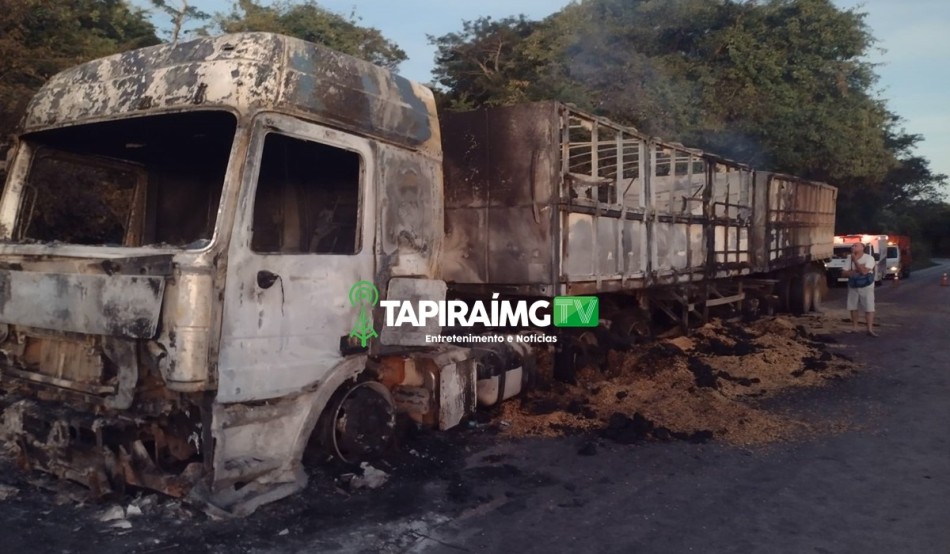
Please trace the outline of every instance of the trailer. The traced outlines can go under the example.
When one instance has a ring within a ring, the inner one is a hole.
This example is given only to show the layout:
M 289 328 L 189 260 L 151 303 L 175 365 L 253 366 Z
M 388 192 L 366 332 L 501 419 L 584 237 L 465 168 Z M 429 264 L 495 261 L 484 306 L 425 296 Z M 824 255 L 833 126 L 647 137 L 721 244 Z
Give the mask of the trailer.
M 438 116 L 433 92 L 383 69 L 302 40 L 266 33 L 243 33 L 156 46 L 104 58 L 61 72 L 36 93 L 23 120 L 0 204 L 0 431 L 24 464 L 84 484 L 99 495 L 138 486 L 193 500 L 214 512 L 243 515 L 306 486 L 303 452 L 312 446 L 348 463 L 368 459 L 389 447 L 397 419 L 442 430 L 457 426 L 481 404 L 502 402 L 532 383 L 538 349 L 554 346 L 566 376 L 578 361 L 574 344 L 605 348 L 604 337 L 623 345 L 645 339 L 661 319 L 689 330 L 719 309 L 806 311 L 821 305 L 816 268 L 831 252 L 835 188 L 753 168 L 656 138 L 555 102 Z
M 629 318 L 630 306 L 640 306 L 647 317 L 656 309 L 667 313 L 688 331 L 692 321 L 705 322 L 712 306 L 763 304 L 775 292 L 778 308 L 799 312 L 817 309 L 821 304 L 823 260 L 831 256 L 836 197 L 834 187 L 789 176 L 757 170 L 702 151 L 648 137 L 641 132 L 555 102 L 546 102 L 442 115 L 444 142 L 446 243 L 441 272 L 452 291 L 475 296 L 497 291 L 523 296 L 604 295 L 618 318 Z

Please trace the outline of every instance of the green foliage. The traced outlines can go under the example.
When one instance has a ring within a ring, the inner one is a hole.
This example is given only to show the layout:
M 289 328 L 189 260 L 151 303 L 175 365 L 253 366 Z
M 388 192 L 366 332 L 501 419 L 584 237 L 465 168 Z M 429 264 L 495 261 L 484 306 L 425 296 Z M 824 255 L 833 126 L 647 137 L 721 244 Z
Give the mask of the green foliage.
M 315 0 L 296 2 L 281 0 L 265 6 L 253 0 L 237 0 L 229 14 L 218 14 L 215 19 L 219 28 L 225 33 L 252 31 L 280 33 L 323 45 L 335 50 L 358 57 L 387 68 L 394 69 L 407 58 L 405 52 L 376 29 L 360 26 L 354 14 L 348 18 L 322 8 Z
M 122 0 L 7 0 L 0 14 L 0 146 L 15 127 L 30 97 L 50 76 L 72 65 L 117 52 L 159 43 L 154 27 L 150 24 L 144 11 L 131 7 Z
M 786 172 L 835 184 L 839 189 L 839 230 L 866 232 L 886 224 L 888 214 L 904 214 L 915 201 L 939 199 L 939 188 L 946 178 L 932 173 L 927 163 L 912 151 L 921 138 L 899 129 L 900 121 L 875 94 L 877 76 L 867 58 L 875 42 L 859 11 L 839 9 L 829 0 L 579 0 L 541 22 L 521 17 L 495 21 L 487 18 L 465 23 L 461 32 L 429 38 L 437 49 L 435 75 L 444 108 L 461 109 L 547 99 L 569 102 L 650 133 L 698 147 L 762 168 Z M 893 216 L 888 224 L 901 225 Z
M 436 82 L 449 91 L 451 96 L 446 99 L 454 109 L 468 109 L 483 105 L 488 106 L 518 103 L 543 93 L 534 89 L 538 81 L 532 77 L 536 76 L 535 61 L 529 57 L 526 39 L 533 34 L 538 25 L 521 16 L 495 21 L 488 17 L 471 22 L 464 22 L 462 31 L 437 38 L 430 36 L 429 40 L 438 43 Z

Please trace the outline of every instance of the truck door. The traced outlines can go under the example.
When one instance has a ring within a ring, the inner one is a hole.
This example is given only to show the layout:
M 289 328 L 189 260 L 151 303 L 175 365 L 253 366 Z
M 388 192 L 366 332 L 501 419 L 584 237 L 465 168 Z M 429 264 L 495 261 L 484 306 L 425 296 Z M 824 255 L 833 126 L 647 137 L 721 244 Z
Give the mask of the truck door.
M 285 116 L 267 115 L 257 119 L 251 139 L 230 247 L 227 269 L 220 354 L 218 400 L 224 402 L 271 398 L 291 393 L 320 380 L 341 360 L 341 338 L 349 334 L 355 317 L 347 295 L 351 286 L 362 280 L 372 280 L 374 274 L 375 198 L 373 182 L 374 153 L 368 140 Z

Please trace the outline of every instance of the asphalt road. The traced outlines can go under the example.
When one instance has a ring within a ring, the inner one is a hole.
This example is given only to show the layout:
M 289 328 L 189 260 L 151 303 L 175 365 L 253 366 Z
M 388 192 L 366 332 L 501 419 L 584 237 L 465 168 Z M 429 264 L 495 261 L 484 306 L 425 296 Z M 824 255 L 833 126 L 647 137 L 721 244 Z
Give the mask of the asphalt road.
M 10 552 L 424 552 L 428 553 L 497 552 L 542 553 L 605 552 L 931 553 L 950 554 L 950 287 L 939 287 L 939 274 L 950 269 L 950 261 L 892 286 L 889 282 L 877 290 L 879 338 L 843 333 L 836 347 L 868 366 L 863 372 L 827 387 L 800 391 L 771 401 L 774 408 L 815 421 L 841 421 L 841 431 L 749 450 L 720 443 L 647 443 L 625 446 L 583 437 L 505 441 L 472 430 L 450 435 L 445 444 L 411 444 L 428 463 L 393 478 L 383 489 L 346 494 L 318 475 L 304 494 L 264 507 L 246 520 L 216 522 L 178 512 L 129 518 L 133 529 L 118 531 L 97 519 L 104 506 L 56 505 L 55 497 L 6 474 L 0 479 L 21 489 L 16 497 L 0 503 L 0 531 Z M 844 318 L 844 289 L 834 289 L 826 308 L 831 318 Z

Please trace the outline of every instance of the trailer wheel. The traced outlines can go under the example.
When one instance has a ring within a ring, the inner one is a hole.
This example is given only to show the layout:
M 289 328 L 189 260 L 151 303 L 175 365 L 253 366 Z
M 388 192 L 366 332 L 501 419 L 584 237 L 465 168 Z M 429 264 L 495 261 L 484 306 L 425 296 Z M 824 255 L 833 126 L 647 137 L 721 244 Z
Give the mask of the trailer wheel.
M 752 292 L 742 302 L 741 306 L 744 317 L 746 321 L 753 321 L 761 317 L 774 315 L 774 301 L 771 295 L 758 292 Z
M 636 312 L 634 313 L 625 313 L 614 318 L 611 322 L 609 333 L 610 340 L 613 344 L 611 346 L 624 349 L 649 341 L 652 337 L 653 331 L 649 319 L 649 315 L 642 312 Z
M 572 384 L 576 383 L 576 372 L 579 360 L 578 359 L 582 354 L 566 333 L 559 333 L 557 342 L 554 346 L 553 375 L 554 379 L 560 382 Z
M 787 277 L 781 277 L 776 284 L 774 290 L 775 294 L 777 297 L 777 303 L 775 306 L 776 311 L 781 312 L 786 312 L 791 311 L 790 305 L 791 283 Z
M 599 327 L 582 331 L 575 339 L 581 353 L 581 357 L 577 359 L 578 366 L 574 369 L 579 370 L 586 366 L 593 366 L 602 370 L 606 362 L 606 337 L 601 336 L 605 329 Z
M 823 300 L 823 288 L 820 283 L 816 282 L 814 285 L 811 304 L 810 310 L 813 312 L 819 312 L 822 310 Z
M 788 311 L 797 315 L 803 313 L 808 305 L 806 302 L 810 302 L 811 298 L 807 291 L 807 280 L 802 276 L 795 276 L 789 281 L 788 304 Z
M 817 312 L 821 311 L 824 296 L 826 288 L 825 277 L 823 273 L 813 271 L 806 273 L 806 279 L 810 284 L 812 290 L 811 293 L 811 302 L 805 306 L 806 311 L 812 311 Z
M 818 287 L 811 274 L 809 273 L 804 276 L 803 283 L 803 294 L 802 313 L 807 313 L 813 310 L 814 303 L 815 299 L 818 294 Z
M 391 447 L 395 425 L 395 405 L 389 390 L 382 384 L 376 381 L 364 381 L 347 388 L 342 388 L 335 393 L 321 417 L 320 424 L 322 444 L 336 457 L 344 462 L 355 463 L 376 458 Z

